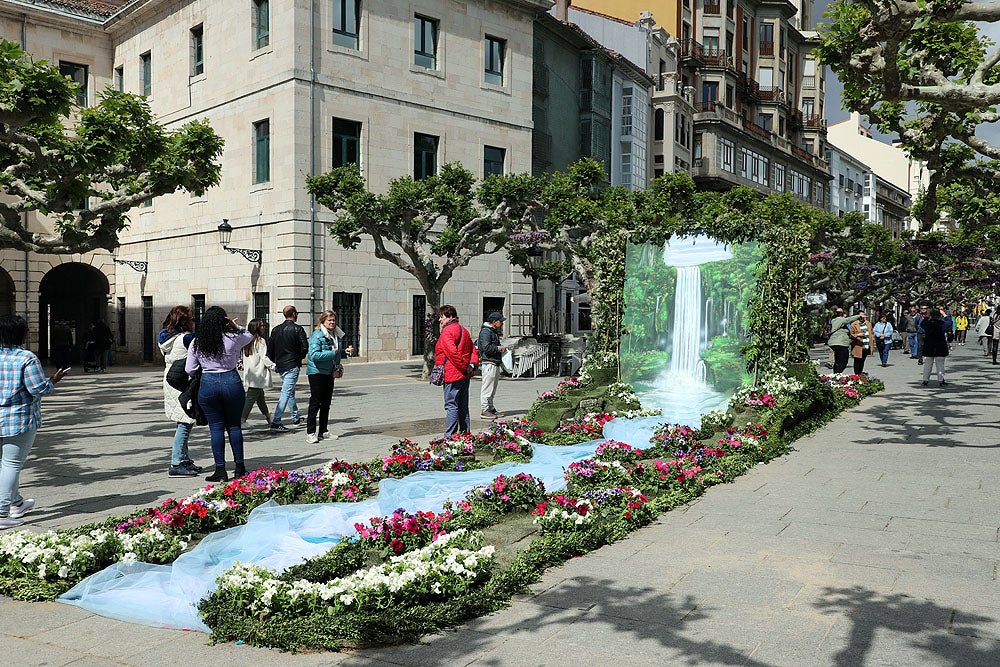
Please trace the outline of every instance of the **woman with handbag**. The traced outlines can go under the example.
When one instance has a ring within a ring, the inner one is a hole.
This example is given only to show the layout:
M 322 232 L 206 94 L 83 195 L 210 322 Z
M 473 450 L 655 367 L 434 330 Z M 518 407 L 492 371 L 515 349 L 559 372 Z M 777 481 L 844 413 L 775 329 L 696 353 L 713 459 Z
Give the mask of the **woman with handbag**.
M 263 319 L 254 319 L 248 324 L 247 331 L 253 335 L 253 340 L 243 348 L 241 360 L 243 381 L 246 393 L 241 420 L 241 424 L 245 424 L 255 403 L 260 411 L 265 416 L 267 425 L 271 425 L 271 415 L 265 400 L 265 390 L 271 386 L 272 379 L 271 373 L 276 367 L 275 363 L 267 357 L 267 343 L 263 336 L 266 332 L 266 326 Z
M 470 380 L 475 370 L 472 361 L 474 349 L 472 337 L 469 331 L 459 323 L 456 309 L 450 305 L 442 305 L 439 310 L 440 333 L 435 348 L 435 366 L 443 366 L 444 401 L 446 414 L 446 427 L 444 435 L 447 438 L 459 432 L 465 433 L 470 431 L 469 390 Z
M 162 327 L 157 336 L 157 341 L 165 362 L 163 385 L 164 409 L 167 418 L 176 423 L 176 428 L 173 440 L 170 465 L 168 471 L 168 477 L 192 477 L 202 472 L 202 468 L 195 465 L 189 456 L 188 444 L 192 428 L 197 421 L 185 413 L 179 401 L 180 392 L 168 383 L 167 374 L 175 362 L 186 358 L 189 346 L 194 337 L 193 309 L 185 305 L 179 305 L 172 308 L 163 322 Z
M 886 315 L 882 313 L 878 322 L 874 324 L 873 330 L 875 339 L 876 347 L 879 352 L 882 367 L 887 367 L 889 353 L 892 347 L 894 330 Z
M 205 481 L 224 482 L 229 480 L 225 459 L 225 441 L 227 432 L 235 464 L 235 476 L 240 477 L 246 473 L 240 416 L 245 399 L 245 392 L 242 381 L 236 369 L 243 347 L 252 341 L 253 335 L 230 319 L 222 307 L 214 306 L 207 309 L 197 327 L 196 336 L 189 348 L 185 367 L 189 375 L 194 375 L 197 370 L 202 370 L 198 395 L 198 403 L 208 420 L 215 470 Z
M 328 433 L 328 421 L 335 379 L 343 376 L 343 370 L 341 363 L 342 351 L 350 355 L 354 349 L 350 346 L 344 351 L 341 343 L 345 334 L 337 325 L 337 313 L 331 309 L 321 312 L 316 328 L 309 338 L 307 360 L 307 376 L 310 387 L 310 396 L 306 426 L 308 443 L 316 443 L 322 439 L 338 439 L 338 435 Z

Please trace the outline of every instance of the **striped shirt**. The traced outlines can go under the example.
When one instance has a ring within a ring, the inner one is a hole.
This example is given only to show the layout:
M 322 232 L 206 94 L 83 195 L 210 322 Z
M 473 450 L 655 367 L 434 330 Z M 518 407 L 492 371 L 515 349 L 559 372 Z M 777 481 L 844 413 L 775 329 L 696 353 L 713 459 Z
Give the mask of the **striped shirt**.
M 6 437 L 20 434 L 41 427 L 40 407 L 41 397 L 53 392 L 54 385 L 45 375 L 39 358 L 33 353 L 20 347 L 0 348 L 0 436 Z

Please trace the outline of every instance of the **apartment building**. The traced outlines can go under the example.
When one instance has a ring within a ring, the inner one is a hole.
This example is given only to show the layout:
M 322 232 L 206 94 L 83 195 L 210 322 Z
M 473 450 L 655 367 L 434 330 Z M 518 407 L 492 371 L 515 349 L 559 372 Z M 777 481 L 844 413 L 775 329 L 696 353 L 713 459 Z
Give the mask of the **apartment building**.
M 861 122 L 860 114 L 854 112 L 847 120 L 830 125 L 828 129 L 829 141 L 842 151 L 851 155 L 871 166 L 873 173 L 886 184 L 885 192 L 898 191 L 906 194 L 909 201 L 916 199 L 929 183 L 929 173 L 924 162 L 910 159 L 900 147 L 878 139 L 873 134 L 871 128 Z M 907 213 L 904 217 L 904 229 L 917 230 L 917 224 Z M 945 229 L 946 225 L 935 224 L 935 229 Z M 871 201 L 873 207 L 878 202 Z
M 825 160 L 826 129 L 823 111 L 825 88 L 823 73 L 810 55 L 814 34 L 807 32 L 802 13 L 812 6 L 808 1 L 797 5 L 785 0 L 650 0 L 644 3 L 627 0 L 576 0 L 575 6 L 633 21 L 651 13 L 661 27 L 680 41 L 678 76 L 680 91 L 690 91 L 694 112 L 692 120 L 692 176 L 701 188 L 724 190 L 740 184 L 764 192 L 790 192 L 806 203 L 823 208 L 828 200 L 829 170 Z
M 44 353 L 50 319 L 73 319 L 79 327 L 102 316 L 118 331 L 118 357 L 153 360 L 152 334 L 172 305 L 223 306 L 242 321 L 258 316 L 274 322 L 285 304 L 295 303 L 305 325 L 322 309 L 335 308 L 352 344 L 369 360 L 404 359 L 423 352 L 426 303 L 417 280 L 374 255 L 370 240 L 355 250 L 342 250 L 326 233 L 334 214 L 313 204 L 304 186 L 305 175 L 357 163 L 372 190 L 383 192 L 394 177 L 430 175 L 447 162 L 460 162 L 479 176 L 500 172 L 526 172 L 532 169 L 532 28 L 535 17 L 552 7 L 548 0 L 421 0 L 403 4 L 387 0 L 322 0 L 281 4 L 267 0 L 141 0 L 129 3 L 80 0 L 14 1 L 0 4 L 0 24 L 8 38 L 16 37 L 32 55 L 67 65 L 67 74 L 88 82 L 87 99 L 106 85 L 147 96 L 155 115 L 169 128 L 203 118 L 226 140 L 221 184 L 199 198 L 182 192 L 160 197 L 133 211 L 116 258 L 102 252 L 61 258 L 0 252 L 0 265 L 14 286 L 14 307 L 39 324 L 38 349 Z M 523 322 L 531 306 L 530 282 L 499 253 L 477 259 L 456 273 L 443 296 L 470 326 L 494 309 Z M 220 238 L 222 221 L 232 228 L 231 238 Z

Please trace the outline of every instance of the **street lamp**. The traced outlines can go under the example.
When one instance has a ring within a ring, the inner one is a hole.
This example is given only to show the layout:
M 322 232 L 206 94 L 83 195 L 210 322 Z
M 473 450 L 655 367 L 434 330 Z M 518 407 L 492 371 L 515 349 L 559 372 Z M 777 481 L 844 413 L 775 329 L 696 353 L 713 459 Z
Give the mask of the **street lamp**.
M 233 229 L 226 218 L 222 222 L 217 228 L 219 235 L 220 246 L 227 251 L 234 254 L 239 254 L 249 261 L 260 264 L 262 260 L 262 250 L 258 250 L 230 247 L 229 243 L 231 239 Z
M 113 262 L 115 263 L 129 266 L 136 271 L 141 273 L 146 274 L 148 269 L 148 262 L 144 261 L 130 260 L 119 259 L 118 257 L 119 247 L 117 246 L 112 250 Z
M 537 286 L 538 282 L 537 271 L 544 259 L 544 252 L 539 248 L 535 246 L 526 249 L 526 258 L 532 281 L 531 306 L 532 317 L 531 320 L 531 333 L 532 337 L 538 337 L 538 321 Z

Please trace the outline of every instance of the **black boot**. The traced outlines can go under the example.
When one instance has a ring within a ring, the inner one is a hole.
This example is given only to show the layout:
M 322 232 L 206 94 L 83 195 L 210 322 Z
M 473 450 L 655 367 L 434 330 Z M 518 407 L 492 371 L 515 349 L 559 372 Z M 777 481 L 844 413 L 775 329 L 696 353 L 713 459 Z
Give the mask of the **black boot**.
M 213 482 L 227 482 L 229 479 L 225 466 L 216 466 L 213 475 L 206 477 L 206 481 Z
M 237 462 L 235 465 L 234 478 L 238 478 L 243 476 L 247 473 L 244 462 Z

